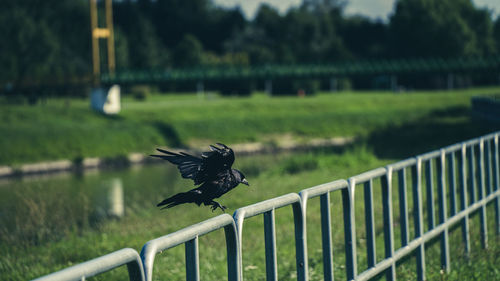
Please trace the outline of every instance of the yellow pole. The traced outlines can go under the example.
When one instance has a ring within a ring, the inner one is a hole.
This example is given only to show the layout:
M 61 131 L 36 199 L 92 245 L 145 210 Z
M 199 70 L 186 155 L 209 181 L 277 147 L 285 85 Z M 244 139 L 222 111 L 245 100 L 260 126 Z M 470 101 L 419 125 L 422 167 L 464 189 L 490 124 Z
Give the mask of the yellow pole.
M 99 49 L 99 40 L 95 33 L 95 30 L 97 30 L 98 23 L 97 12 L 97 0 L 90 0 L 90 12 L 91 26 L 92 48 L 93 73 L 93 82 L 95 86 L 99 83 L 99 79 L 98 79 L 100 72 Z
M 107 28 L 109 31 L 109 37 L 107 38 L 108 58 L 108 65 L 109 73 L 112 74 L 115 72 L 115 57 L 114 42 L 113 21 L 112 4 L 112 0 L 106 0 L 106 24 Z

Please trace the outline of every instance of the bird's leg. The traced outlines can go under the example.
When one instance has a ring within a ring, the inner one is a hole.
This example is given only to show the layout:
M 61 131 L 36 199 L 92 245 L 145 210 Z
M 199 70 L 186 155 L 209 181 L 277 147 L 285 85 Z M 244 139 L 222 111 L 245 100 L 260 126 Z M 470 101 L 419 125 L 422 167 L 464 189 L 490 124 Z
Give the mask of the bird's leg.
M 219 208 L 224 212 L 226 211 L 224 210 L 228 208 L 227 207 L 220 204 L 220 203 L 213 201 L 212 201 L 209 203 L 213 206 L 211 208 L 212 212 L 216 210 L 218 208 Z

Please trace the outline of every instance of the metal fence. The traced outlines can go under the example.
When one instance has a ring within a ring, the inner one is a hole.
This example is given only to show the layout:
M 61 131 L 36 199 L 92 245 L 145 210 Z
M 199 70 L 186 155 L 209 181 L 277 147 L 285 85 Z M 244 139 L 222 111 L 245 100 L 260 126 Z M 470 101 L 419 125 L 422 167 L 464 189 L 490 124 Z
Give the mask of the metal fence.
M 185 243 L 186 271 L 186 280 L 200 280 L 198 237 L 224 227 L 227 253 L 228 280 L 243 280 L 242 259 L 242 243 L 244 219 L 263 214 L 264 220 L 266 274 L 267 280 L 278 280 L 275 223 L 275 209 L 287 206 L 292 206 L 294 219 L 297 280 L 308 280 L 307 229 L 306 217 L 308 200 L 314 197 L 320 197 L 320 203 L 324 280 L 334 280 L 333 263 L 330 193 L 341 192 L 343 209 L 346 267 L 347 280 L 368 280 L 383 273 L 388 280 L 396 280 L 396 262 L 415 254 L 418 280 L 425 280 L 425 245 L 432 239 L 439 239 L 441 251 L 441 266 L 448 273 L 450 269 L 449 231 L 453 225 L 460 225 L 466 254 L 470 252 L 469 216 L 478 211 L 480 222 L 481 245 L 485 249 L 488 244 L 486 212 L 486 205 L 493 202 L 495 211 L 495 233 L 500 236 L 499 132 L 411 158 L 343 180 L 339 180 L 303 190 L 298 194 L 292 193 L 235 210 L 233 217 L 224 214 L 150 241 L 145 244 L 139 257 L 134 249 L 124 249 L 37 279 L 42 280 L 83 280 L 127 263 L 130 280 L 152 280 L 154 260 L 157 253 Z M 363 214 L 355 213 L 355 194 L 361 184 L 364 198 L 367 268 L 359 268 L 356 229 L 355 217 Z M 374 204 L 375 181 L 380 181 L 383 222 L 384 259 L 377 260 L 376 249 L 376 234 Z M 393 191 L 397 188 L 398 193 L 400 245 L 395 245 L 393 211 Z M 411 211 L 408 198 L 410 194 L 413 198 Z M 410 229 L 414 232 L 414 238 L 410 239 Z M 413 224 L 408 216 L 413 212 Z M 407 190 L 411 182 L 411 194 Z M 438 213 L 436 222 L 436 205 Z M 437 189 L 437 199 L 434 193 Z

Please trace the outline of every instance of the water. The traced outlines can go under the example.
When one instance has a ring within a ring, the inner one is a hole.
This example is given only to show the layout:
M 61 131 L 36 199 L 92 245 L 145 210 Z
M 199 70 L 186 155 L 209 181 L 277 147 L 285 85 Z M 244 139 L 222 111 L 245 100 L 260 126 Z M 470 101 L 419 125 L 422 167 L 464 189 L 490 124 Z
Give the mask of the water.
M 134 166 L 124 169 L 92 170 L 81 173 L 66 173 L 6 179 L 0 179 L 0 246 L 19 245 L 31 246 L 59 240 L 72 233 L 79 233 L 88 229 L 97 230 L 111 220 L 132 215 L 143 218 L 149 217 L 152 210 L 158 211 L 155 205 L 164 199 L 177 193 L 186 191 L 194 187 L 192 181 L 181 178 L 176 167 L 166 162 L 141 166 Z M 295 154 L 283 153 L 264 155 L 239 157 L 235 167 L 243 171 L 252 185 L 249 193 L 243 197 L 231 196 L 232 208 L 246 205 L 294 191 L 298 191 L 299 186 L 305 186 L 304 181 L 286 180 L 295 189 L 276 188 L 284 179 L 277 178 L 278 182 L 265 180 L 257 190 L 259 174 L 263 172 L 294 174 L 301 171 L 318 169 L 317 155 L 324 155 L 325 151 L 318 151 L 319 154 Z M 212 215 L 207 208 L 193 208 L 193 212 L 200 212 L 198 216 L 192 216 L 195 220 L 187 219 L 178 227 L 199 221 L 207 215 Z M 166 212 L 164 216 L 177 216 L 176 210 Z M 320 184 L 319 180 L 312 180 L 312 184 Z M 222 202 L 230 202 L 227 195 Z M 328 150 L 327 155 L 333 155 Z
M 59 238 L 70 232 L 81 231 L 85 229 L 98 227 L 110 219 L 119 218 L 134 213 L 139 213 L 146 208 L 150 208 L 166 196 L 185 190 L 193 184 L 188 181 L 181 179 L 176 168 L 170 165 L 158 164 L 156 165 L 137 166 L 125 169 L 113 170 L 94 170 L 81 173 L 68 173 L 5 179 L 0 179 L 0 243 L 12 243 L 35 244 L 49 240 Z

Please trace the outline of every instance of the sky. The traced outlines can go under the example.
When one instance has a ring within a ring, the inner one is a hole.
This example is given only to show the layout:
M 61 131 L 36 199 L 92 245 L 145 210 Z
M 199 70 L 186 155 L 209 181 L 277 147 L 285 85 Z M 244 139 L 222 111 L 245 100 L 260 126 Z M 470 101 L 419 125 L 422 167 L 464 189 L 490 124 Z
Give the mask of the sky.
M 345 10 L 347 15 L 360 14 L 375 19 L 387 20 L 393 9 L 394 0 L 349 0 Z M 252 19 L 261 3 L 267 3 L 277 8 L 281 13 L 285 13 L 291 6 L 297 6 L 301 4 L 302 0 L 212 0 L 218 5 L 226 7 L 232 7 L 239 5 L 247 18 Z M 493 11 L 493 17 L 496 18 L 500 13 L 500 0 L 472 0 L 479 7 L 487 7 Z

